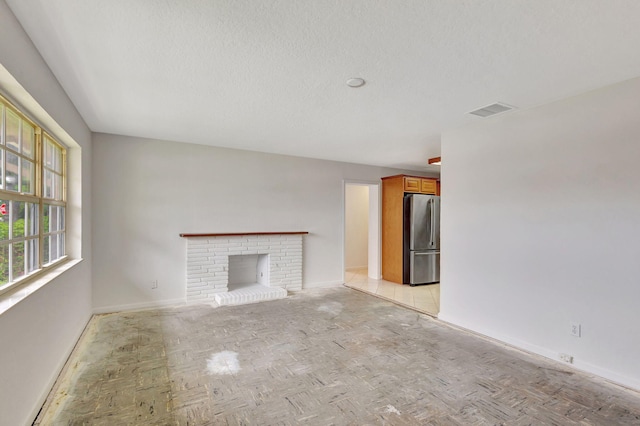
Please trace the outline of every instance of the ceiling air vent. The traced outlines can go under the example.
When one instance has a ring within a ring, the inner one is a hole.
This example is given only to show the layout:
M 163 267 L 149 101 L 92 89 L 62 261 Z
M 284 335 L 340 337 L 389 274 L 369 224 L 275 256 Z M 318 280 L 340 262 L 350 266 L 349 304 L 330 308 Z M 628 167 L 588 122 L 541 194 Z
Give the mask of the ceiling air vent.
M 489 105 L 479 109 L 469 112 L 469 114 L 475 115 L 481 117 L 487 117 L 505 112 L 515 108 L 502 103 L 495 103 L 490 105 Z

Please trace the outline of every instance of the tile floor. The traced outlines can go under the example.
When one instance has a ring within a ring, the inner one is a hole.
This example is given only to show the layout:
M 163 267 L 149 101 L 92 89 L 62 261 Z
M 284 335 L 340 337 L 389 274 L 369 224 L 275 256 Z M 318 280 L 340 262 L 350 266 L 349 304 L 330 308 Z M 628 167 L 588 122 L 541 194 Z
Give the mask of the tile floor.
M 440 306 L 440 284 L 431 284 L 412 287 L 408 285 L 402 285 L 383 280 L 377 280 L 367 277 L 367 269 L 359 269 L 345 271 L 345 286 L 351 288 L 382 298 L 432 316 L 437 317 Z

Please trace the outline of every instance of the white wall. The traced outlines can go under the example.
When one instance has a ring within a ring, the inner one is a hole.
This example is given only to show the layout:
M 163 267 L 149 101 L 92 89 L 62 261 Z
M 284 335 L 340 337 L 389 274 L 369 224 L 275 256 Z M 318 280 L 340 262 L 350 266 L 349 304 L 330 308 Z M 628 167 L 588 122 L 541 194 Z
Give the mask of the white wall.
M 369 185 L 369 205 L 368 220 L 369 224 L 368 241 L 368 275 L 370 278 L 380 280 L 381 278 L 381 207 L 380 196 L 381 194 L 380 185 Z
M 575 356 L 575 366 L 640 390 L 640 341 L 638 337 L 640 286 L 638 282 L 640 275 L 640 132 L 640 79 L 636 79 L 539 108 L 514 112 L 481 121 L 472 126 L 445 134 L 442 141 L 442 180 L 447 189 L 442 198 L 442 281 L 440 318 L 555 359 L 560 352 Z M 582 323 L 582 337 L 576 338 L 569 334 L 571 321 Z
M 155 305 L 185 300 L 185 264 L 186 242 L 179 237 L 180 233 L 218 232 L 305 231 L 311 233 L 303 238 L 303 288 L 342 284 L 343 266 L 343 180 L 375 181 L 386 175 L 399 174 L 401 170 L 219 148 L 183 143 L 151 140 L 95 133 L 93 175 L 94 246 L 93 283 L 94 307 L 99 311 Z M 159 287 L 152 291 L 150 281 L 159 280 Z
M 33 106 L 36 102 L 43 110 L 34 114 L 40 118 L 44 110 L 64 131 L 51 124 L 43 123 L 53 134 L 64 140 L 70 136 L 78 145 L 70 146 L 69 195 L 69 236 L 73 255 L 86 259 L 0 315 L 0 425 L 31 424 L 60 370 L 91 315 L 91 278 L 90 199 L 91 136 L 89 130 L 3 0 L 0 0 L 0 61 L 4 72 L 8 72 L 16 80 L 9 85 L 3 76 L 0 89 L 11 98 Z M 81 238 L 82 246 L 73 242 Z
M 368 258 L 369 192 L 369 186 L 353 184 L 347 184 L 345 187 L 345 269 L 360 268 L 366 268 L 368 264 Z

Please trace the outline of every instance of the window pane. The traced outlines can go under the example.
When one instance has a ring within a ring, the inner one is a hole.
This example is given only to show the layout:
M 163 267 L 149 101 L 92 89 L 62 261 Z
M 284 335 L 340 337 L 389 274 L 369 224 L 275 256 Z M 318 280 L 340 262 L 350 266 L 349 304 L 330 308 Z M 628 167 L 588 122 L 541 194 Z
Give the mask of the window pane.
M 59 147 L 54 145 L 54 165 L 53 169 L 58 173 L 62 173 L 62 151 Z
M 21 142 L 22 153 L 33 160 L 34 155 L 35 137 L 35 128 L 29 123 L 22 120 L 22 138 Z
M 43 256 L 42 263 L 46 265 L 46 264 L 50 263 L 50 246 L 51 240 L 50 236 L 45 236 L 43 240 L 43 245 L 44 243 L 43 250 Z
M 54 232 L 59 230 L 58 223 L 58 210 L 57 206 L 49 205 L 45 205 L 45 209 L 46 213 L 49 217 L 49 226 L 47 229 L 45 226 L 45 232 Z
M 4 200 L 0 199 L 0 241 L 5 241 L 9 239 L 9 220 L 10 200 Z
M 46 198 L 53 198 L 53 173 L 48 170 L 44 170 L 44 192 L 43 196 Z
M 1 245 L 0 248 L 0 287 L 8 283 L 9 279 L 9 245 Z
M 30 273 L 38 269 L 38 239 L 32 239 L 27 241 L 27 251 L 26 255 L 27 261 L 27 273 Z
M 59 235 L 55 234 L 50 236 L 51 245 L 50 246 L 50 262 L 52 262 L 58 259 L 58 236 Z
M 6 152 L 6 157 L 7 161 L 5 174 L 7 175 L 5 177 L 6 184 L 5 189 L 12 191 L 18 191 L 18 166 L 19 158 L 17 155 L 10 152 Z
M 20 120 L 19 116 L 14 113 L 10 110 L 6 108 L 6 136 L 5 138 L 6 146 L 16 151 L 20 150 L 19 149 L 19 134 Z
M 57 228 L 55 228 L 59 231 L 63 230 L 61 214 L 63 210 L 61 209 L 64 209 L 60 206 L 56 206 L 57 224 Z
M 60 225 L 59 229 L 61 230 L 65 230 L 66 223 L 64 222 L 66 221 L 65 216 L 66 212 L 65 211 L 65 207 L 59 207 L 59 211 Z
M 52 198 L 58 200 L 62 200 L 62 195 L 61 197 L 62 189 L 62 180 L 60 175 L 54 174 L 53 176 L 54 180 L 53 189 L 53 194 Z
M 52 206 L 47 204 L 44 204 L 43 209 L 43 233 L 47 233 L 51 232 L 50 217 L 50 211 Z
M 43 196 L 46 198 L 53 198 L 53 173 L 48 170 L 44 170 L 44 192 Z
M 59 234 L 58 237 L 58 244 L 59 242 L 58 249 L 58 258 L 60 258 L 64 256 L 65 254 L 65 234 Z
M 12 262 L 12 277 L 14 281 L 25 274 L 25 269 L 24 252 L 25 244 L 23 240 L 22 242 L 12 243 L 12 253 L 13 257 Z
M 4 162 L 3 160 L 4 156 L 4 149 L 0 149 L 0 189 L 3 189 L 4 187 L 4 176 L 3 172 Z
M 57 194 L 56 189 L 57 183 L 56 178 L 57 180 L 57 176 L 52 171 L 51 178 L 51 194 L 50 198 L 53 199 L 57 199 Z
M 52 168 L 53 168 L 53 146 L 49 139 L 45 137 L 44 152 L 44 163 L 45 167 Z
M 12 237 L 13 238 L 23 237 L 25 232 L 25 202 L 11 201 L 11 210 L 12 232 L 13 230 Z
M 59 173 L 62 173 L 62 150 L 57 144 L 53 143 L 50 139 L 45 137 L 44 159 L 44 163 L 45 167 L 49 168 Z
M 25 159 L 21 159 L 22 166 L 21 175 L 21 192 L 29 194 L 33 194 L 33 185 L 34 179 L 33 177 L 35 169 L 32 162 Z
M 25 212 L 25 236 L 34 236 L 38 234 L 38 228 L 39 224 L 38 215 L 38 205 L 34 203 L 26 203 Z

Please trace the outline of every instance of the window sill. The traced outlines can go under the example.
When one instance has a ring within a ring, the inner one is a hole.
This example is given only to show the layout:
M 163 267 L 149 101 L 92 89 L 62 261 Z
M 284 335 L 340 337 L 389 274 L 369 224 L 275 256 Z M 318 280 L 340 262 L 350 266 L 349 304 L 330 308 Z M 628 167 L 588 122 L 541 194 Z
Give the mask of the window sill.
M 76 265 L 83 261 L 81 259 L 70 259 L 48 270 L 44 273 L 40 274 L 32 279 L 12 290 L 0 295 L 0 315 L 8 310 L 48 283 Z

